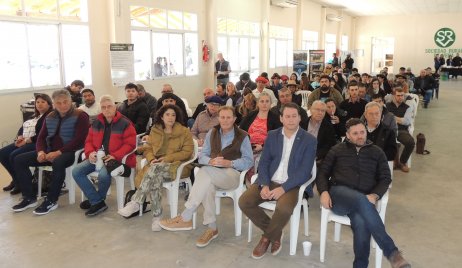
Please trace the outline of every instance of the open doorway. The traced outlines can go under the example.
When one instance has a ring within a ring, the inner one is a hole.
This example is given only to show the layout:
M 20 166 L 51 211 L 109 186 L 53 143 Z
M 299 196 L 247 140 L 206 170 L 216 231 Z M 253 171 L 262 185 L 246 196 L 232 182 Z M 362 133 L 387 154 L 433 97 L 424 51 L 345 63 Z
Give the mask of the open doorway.
M 371 74 L 378 74 L 384 67 L 388 67 L 388 73 L 394 73 L 393 66 L 394 68 L 394 63 L 393 59 L 394 55 L 394 38 L 388 37 L 372 37 L 372 51 Z

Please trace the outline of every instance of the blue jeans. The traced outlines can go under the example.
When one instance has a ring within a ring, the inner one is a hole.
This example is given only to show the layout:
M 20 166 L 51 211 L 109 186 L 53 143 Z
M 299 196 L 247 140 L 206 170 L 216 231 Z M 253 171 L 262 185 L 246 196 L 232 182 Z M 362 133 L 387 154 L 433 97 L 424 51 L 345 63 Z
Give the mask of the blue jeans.
M 432 98 L 433 94 L 433 89 L 430 89 L 425 91 L 424 100 L 424 104 L 428 105 L 428 104 Z
M 105 200 L 107 192 L 110 186 L 111 182 L 111 176 L 104 165 L 98 174 L 98 191 L 93 184 L 89 179 L 87 175 L 95 171 L 95 164 L 90 163 L 89 160 L 85 160 L 74 167 L 72 174 L 74 179 L 80 188 L 88 199 L 91 205 L 94 205 L 104 200 Z
M 353 233 L 353 244 L 355 256 L 353 264 L 353 268 L 368 267 L 370 248 L 370 240 L 372 235 L 380 248 L 382 249 L 385 256 L 389 257 L 393 251 L 398 250 L 391 238 L 386 232 L 385 227 L 374 205 L 368 201 L 366 195 L 351 188 L 344 186 L 332 186 L 329 192 L 332 200 L 332 210 L 335 214 L 342 215 L 346 215 L 350 218 L 351 226 Z
M 16 147 L 14 143 L 12 143 L 0 149 L 0 162 L 5 168 L 11 176 L 14 183 L 17 184 L 14 167 L 14 161 L 16 157 L 17 156 L 24 153 L 32 151 L 35 151 L 35 143 L 30 143 L 26 144 L 21 147 Z

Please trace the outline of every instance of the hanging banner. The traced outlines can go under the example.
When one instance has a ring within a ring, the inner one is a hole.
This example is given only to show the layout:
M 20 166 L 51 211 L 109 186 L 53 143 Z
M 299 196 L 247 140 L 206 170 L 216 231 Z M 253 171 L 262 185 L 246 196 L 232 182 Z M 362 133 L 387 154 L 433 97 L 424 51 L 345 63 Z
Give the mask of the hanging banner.
M 112 81 L 114 86 L 125 86 L 127 83 L 135 81 L 134 70 L 134 44 L 129 44 L 111 43 L 110 46 L 111 72 Z
M 302 72 L 303 72 L 307 71 L 308 67 L 308 51 L 304 50 L 300 50 L 298 51 L 293 51 L 293 71 L 297 73 L 298 73 L 298 77 L 300 77 Z
M 319 74 L 323 72 L 325 63 L 325 51 L 323 50 L 310 50 L 309 53 L 309 68 L 310 78 L 313 79 L 316 74 Z

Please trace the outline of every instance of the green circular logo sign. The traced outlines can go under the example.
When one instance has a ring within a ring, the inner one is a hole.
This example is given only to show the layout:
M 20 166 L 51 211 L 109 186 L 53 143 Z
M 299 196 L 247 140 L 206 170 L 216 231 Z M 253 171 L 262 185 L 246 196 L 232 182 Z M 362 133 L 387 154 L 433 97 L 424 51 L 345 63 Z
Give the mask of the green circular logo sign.
M 455 41 L 456 36 L 454 31 L 452 29 L 448 28 L 441 28 L 436 32 L 434 36 L 434 40 L 437 46 L 444 48 L 451 46 Z

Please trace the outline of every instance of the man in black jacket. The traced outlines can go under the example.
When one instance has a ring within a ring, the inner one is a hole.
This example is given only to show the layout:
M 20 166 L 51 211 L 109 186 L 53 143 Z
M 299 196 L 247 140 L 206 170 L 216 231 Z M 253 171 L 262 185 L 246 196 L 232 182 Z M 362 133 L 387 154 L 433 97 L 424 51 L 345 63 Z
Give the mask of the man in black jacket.
M 335 129 L 330 121 L 330 117 L 326 115 L 327 107 L 325 103 L 319 100 L 314 101 L 310 109 L 311 115 L 308 120 L 307 132 L 311 134 L 317 138 L 316 162 L 318 166 L 320 165 L 330 149 L 336 144 L 336 140 Z
M 274 113 L 274 114 L 281 115 L 280 112 L 281 106 L 285 104 L 293 102 L 293 98 L 292 100 L 293 95 L 290 90 L 286 87 L 284 87 L 278 92 L 279 98 L 278 104 L 270 109 L 270 111 Z M 299 106 L 299 111 L 301 118 L 300 124 L 299 125 L 301 128 L 306 130 L 308 126 L 308 116 L 306 110 Z
M 338 144 L 331 149 L 324 160 L 317 175 L 317 188 L 320 194 L 320 201 L 322 206 L 327 209 L 331 209 L 335 214 L 346 215 L 350 218 L 354 241 L 353 245 L 355 256 L 353 267 L 367 267 L 369 258 L 371 234 L 390 262 L 393 268 L 410 268 L 409 263 L 404 259 L 391 238 L 386 232 L 384 225 L 376 209 L 375 204 L 386 192 L 391 182 L 391 175 L 385 154 L 381 149 L 367 140 L 366 127 L 359 119 L 353 118 L 346 122 L 347 138 L 345 142 Z
M 364 119 L 366 120 L 362 121 L 366 124 L 367 132 L 367 138 L 384 151 L 388 161 L 393 161 L 398 149 L 396 141 L 396 132 L 388 127 L 381 123 L 382 113 L 383 108 L 379 103 L 375 102 L 370 102 L 365 106 Z
M 414 88 L 416 91 L 424 96 L 424 108 L 427 108 L 433 93 L 433 91 L 436 87 L 436 82 L 434 78 L 430 75 L 426 74 L 428 73 L 424 69 L 420 71 L 420 76 L 415 78 L 414 83 Z
M 125 92 L 127 99 L 123 101 L 119 107 L 118 106 L 118 111 L 129 119 L 134 124 L 137 134 L 145 133 L 149 119 L 149 112 L 148 108 L 146 104 L 143 100 L 139 98 L 139 91 L 138 86 L 132 83 L 128 83 L 125 88 Z

